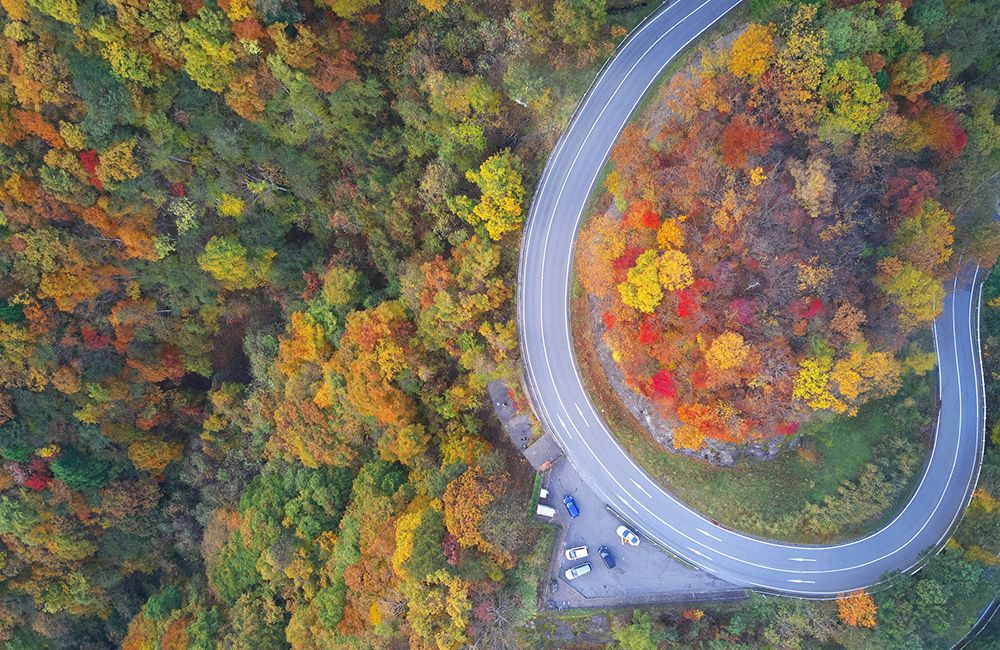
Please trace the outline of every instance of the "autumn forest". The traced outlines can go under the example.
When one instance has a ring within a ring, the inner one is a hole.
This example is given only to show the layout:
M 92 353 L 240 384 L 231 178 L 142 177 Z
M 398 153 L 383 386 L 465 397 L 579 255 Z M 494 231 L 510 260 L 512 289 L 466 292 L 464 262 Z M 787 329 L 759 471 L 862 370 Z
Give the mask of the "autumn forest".
M 538 613 L 537 588 L 549 565 L 553 532 L 531 520 L 533 473 L 499 428 L 485 388 L 500 379 L 523 411 L 514 293 L 521 226 L 545 161 L 591 79 L 627 32 L 656 5 L 613 0 L 0 0 L 0 522 L 0 643 L 12 649 L 509 648 Z M 678 423 L 673 446 L 695 450 L 711 438 L 735 443 L 794 434 L 817 411 L 850 414 L 933 367 L 933 353 L 921 339 L 962 256 L 989 266 L 1000 252 L 1000 233 L 977 193 L 1000 163 L 996 2 L 949 1 L 804 3 L 752 0 L 753 23 L 723 33 L 665 81 L 654 112 L 638 117 L 616 146 L 598 210 L 579 235 L 580 281 L 594 303 L 595 321 L 632 387 Z M 726 639 L 751 641 L 771 620 L 763 616 Z M 971 45 L 950 40 L 955 30 L 980 39 Z M 961 585 L 987 584 L 966 570 Z
M 961 255 L 990 267 L 1000 250 L 1000 229 L 987 212 L 951 211 L 968 203 L 964 194 L 995 170 L 1000 132 L 991 115 L 997 104 L 996 90 L 981 81 L 974 61 L 929 47 L 919 20 L 907 21 L 904 6 L 868 2 L 819 14 L 816 5 L 802 5 L 784 24 L 756 23 L 705 50 L 662 88 L 656 109 L 626 129 L 613 152 L 602 210 L 582 231 L 577 258 L 579 281 L 594 302 L 595 320 L 630 386 L 674 421 L 673 448 L 699 450 L 709 439 L 734 443 L 794 435 L 816 410 L 854 416 L 864 403 L 896 393 L 906 375 L 922 375 L 935 366 L 933 349 L 916 339 L 941 311 L 946 284 L 957 270 Z

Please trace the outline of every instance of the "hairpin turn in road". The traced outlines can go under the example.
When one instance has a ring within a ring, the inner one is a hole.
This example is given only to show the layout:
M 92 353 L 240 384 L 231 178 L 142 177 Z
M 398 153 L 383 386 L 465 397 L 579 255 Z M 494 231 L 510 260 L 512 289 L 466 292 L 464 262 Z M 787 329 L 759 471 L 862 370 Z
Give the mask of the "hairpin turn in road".
M 978 327 L 982 275 L 978 266 L 965 267 L 957 276 L 933 329 L 938 360 L 939 409 L 932 452 L 915 493 L 892 521 L 871 535 L 845 543 L 824 546 L 788 544 L 752 537 L 717 525 L 657 485 L 621 448 L 588 397 L 574 359 L 569 317 L 569 304 L 574 242 L 586 204 L 615 141 L 641 99 L 671 59 L 739 3 L 732 0 L 680 0 L 656 12 L 628 37 L 591 86 L 547 164 L 531 208 L 522 245 L 517 302 L 522 352 L 530 398 L 546 429 L 555 435 L 582 478 L 608 503 L 630 518 L 639 532 L 705 570 L 735 584 L 792 595 L 827 598 L 854 589 L 876 585 L 887 572 L 912 570 L 947 538 L 967 504 L 978 477 L 984 442 L 985 409 Z

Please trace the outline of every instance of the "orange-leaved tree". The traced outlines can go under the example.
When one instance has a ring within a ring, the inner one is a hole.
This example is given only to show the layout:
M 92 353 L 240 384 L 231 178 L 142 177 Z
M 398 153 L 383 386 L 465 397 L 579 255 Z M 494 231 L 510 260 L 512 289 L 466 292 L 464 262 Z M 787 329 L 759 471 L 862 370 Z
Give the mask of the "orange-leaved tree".
M 838 617 L 845 624 L 856 627 L 872 628 L 876 627 L 876 606 L 872 597 L 865 590 L 859 590 L 845 594 L 840 594 L 837 599 L 838 611 Z

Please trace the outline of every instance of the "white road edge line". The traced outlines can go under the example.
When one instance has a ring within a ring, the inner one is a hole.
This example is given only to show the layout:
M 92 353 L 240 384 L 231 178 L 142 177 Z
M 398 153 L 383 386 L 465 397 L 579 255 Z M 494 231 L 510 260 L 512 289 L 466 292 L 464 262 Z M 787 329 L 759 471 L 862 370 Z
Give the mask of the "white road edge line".
M 666 497 L 677 504 L 683 509 L 702 520 L 705 520 L 700 514 L 686 507 L 686 505 L 673 498 L 673 496 L 664 491 L 643 472 L 640 469 L 638 475 L 649 481 L 656 491 L 666 495 Z M 719 528 L 729 534 L 769 546 L 792 548 L 802 548 L 799 546 L 791 545 L 769 542 L 769 541 L 743 535 L 735 531 L 730 531 Z M 907 546 L 927 525 L 940 506 L 944 496 L 943 492 L 935 506 L 931 516 L 926 520 L 918 533 L 910 540 L 894 551 L 893 551 L 871 562 L 875 562 L 890 556 Z M 676 55 L 679 51 L 707 29 L 726 13 L 731 7 L 728 8 L 713 20 L 704 28 L 678 50 L 676 50 L 660 68 L 656 76 L 657 78 L 662 71 L 662 70 Z M 961 448 L 961 435 L 958 435 L 959 440 L 954 452 L 953 460 L 946 487 L 945 492 L 947 492 L 947 488 L 950 484 L 953 477 L 959 454 L 959 448 Z M 828 550 L 850 546 L 861 542 L 868 539 L 876 536 L 883 531 L 880 530 L 865 538 L 842 544 L 823 547 L 819 547 L 819 550 Z M 549 380 L 555 382 L 547 352 L 545 349 L 545 329 L 542 325 L 541 330 L 543 353 L 547 368 L 549 372 Z M 641 55 L 639 59 L 625 75 L 625 77 L 612 94 L 612 98 L 622 86 L 627 78 L 639 63 L 653 47 L 651 46 L 648 50 Z M 675 528 L 644 506 L 642 507 L 657 519 L 666 525 L 670 529 L 678 533 L 682 536 L 693 541 L 695 541 L 683 532 Z M 544 267 L 545 252 L 547 252 L 549 237 L 554 219 L 550 217 L 547 224 L 548 226 L 548 231 L 546 234 L 546 240 L 543 247 L 542 262 L 542 266 Z M 831 595 L 837 593 L 837 592 L 804 591 L 793 590 L 785 588 L 784 590 L 790 593 L 797 593 L 809 595 Z M 530 371 L 530 355 L 524 354 L 526 366 L 529 368 L 528 377 L 528 382 L 532 385 L 538 385 L 538 383 Z M 581 433 L 581 437 L 588 450 L 606 472 L 607 468 L 601 460 L 595 453 Z M 668 12 L 664 11 L 658 15 L 654 15 L 654 19 L 652 19 L 635 34 L 637 35 L 655 23 Z M 937 430 L 935 434 L 934 446 L 931 455 L 931 460 L 933 460 L 934 452 L 938 449 L 940 441 L 939 430 L 940 432 L 940 419 L 939 417 Z M 561 156 L 564 152 L 564 146 L 568 140 L 565 136 L 561 138 L 559 143 L 558 143 L 556 156 L 553 158 Z M 783 569 L 771 567 L 767 567 L 743 560 L 740 558 L 731 558 L 733 559 L 759 568 L 772 569 L 778 571 L 788 571 Z M 632 459 L 621 449 L 620 445 L 612 437 L 612 442 L 623 454 L 628 461 L 635 469 L 639 469 Z M 956 360 L 956 370 L 960 377 L 961 370 L 958 367 L 959 362 L 958 357 L 958 346 L 957 333 L 954 342 L 955 346 L 954 353 Z M 575 164 L 576 160 L 579 156 L 589 136 L 593 131 L 594 127 L 591 127 L 590 131 L 584 139 L 580 151 L 578 151 L 571 167 L 571 171 Z M 547 419 L 551 417 L 549 413 L 547 412 L 549 407 L 548 404 L 542 404 L 538 406 L 542 412 L 543 419 Z M 954 319 L 956 297 L 953 293 L 952 298 L 952 329 L 954 334 L 956 326 Z M 891 522 L 889 526 L 894 522 L 904 515 L 907 510 L 914 500 L 912 497 L 911 499 L 895 519 Z M 543 185 L 547 185 L 550 178 L 550 172 L 558 165 L 554 164 L 547 170 L 543 179 Z M 962 408 L 961 391 L 959 391 L 958 405 L 959 411 L 959 422 L 960 420 L 959 433 L 961 430 Z M 597 414 L 592 403 L 588 400 L 586 400 L 586 404 L 598 419 L 597 421 L 603 425 L 603 422 Z M 678 24 L 682 22 L 702 8 L 709 1 L 707 0 L 693 11 L 679 21 Z M 975 378 L 977 381 L 977 389 L 982 385 L 978 381 L 981 370 L 981 366 L 974 369 Z M 760 584 L 745 580 L 741 580 L 740 583 L 763 587 L 768 587 L 769 585 Z M 565 426 L 565 424 L 560 416 L 556 414 L 558 418 L 563 425 L 567 435 L 572 439 L 572 434 L 569 428 Z M 557 208 L 561 199 L 562 192 L 565 188 L 566 182 L 565 179 L 562 186 L 560 189 L 560 195 L 556 202 L 554 207 Z M 608 67 L 603 71 L 594 85 L 594 87 L 598 86 L 601 78 L 603 78 L 604 74 L 611 66 L 609 61 Z M 921 486 L 927 477 L 927 474 L 931 464 L 929 461 L 921 480 Z M 651 496 L 648 491 L 641 487 L 634 479 L 629 479 L 648 496 Z M 526 241 L 530 242 L 534 229 L 530 228 L 529 227 Z M 610 99 L 598 117 L 599 118 L 604 112 L 612 104 Z M 972 306 L 972 299 L 976 291 L 972 291 L 970 297 L 970 316 L 971 318 Z M 620 52 L 626 50 L 631 39 L 627 39 Z M 937 350 L 937 328 L 935 323 L 934 331 L 935 339 L 935 347 Z M 581 111 L 574 117 L 578 118 L 583 114 L 585 107 L 581 104 Z M 572 369 L 577 376 L 578 381 L 580 381 L 579 374 L 574 363 Z M 555 394 L 561 405 L 562 405 L 561 395 L 557 389 Z M 977 390 L 977 413 L 979 416 L 981 406 L 978 402 L 978 395 L 979 391 Z M 981 453 L 982 449 L 979 439 L 977 437 L 977 451 Z M 594 485 L 595 490 L 603 494 L 603 490 L 598 485 Z M 693 552 L 696 552 L 700 555 L 707 558 L 704 554 L 689 547 L 687 548 Z M 836 571 L 847 570 L 851 568 L 859 568 L 857 567 L 849 567 L 842 569 L 833 569 L 829 571 Z M 580 212 L 577 216 L 577 226 L 582 216 L 582 208 Z M 939 361 L 938 373 L 940 378 L 943 372 Z M 788 582 L 802 582 L 811 583 L 814 581 L 790 580 Z M 620 486 L 622 485 L 613 475 L 611 477 L 614 482 Z M 571 270 L 567 268 L 566 276 L 568 283 L 568 278 Z M 667 30 L 667 34 L 677 26 L 676 24 Z M 939 396 L 941 393 L 941 386 L 943 382 L 942 380 L 939 384 Z M 658 43 L 666 34 L 663 34 L 654 44 Z M 540 277 L 539 281 L 544 285 L 544 277 Z M 610 437 L 609 433 L 604 426 L 604 433 Z M 972 344 L 971 337 L 971 321 L 970 323 L 970 339 L 969 343 Z M 646 90 L 650 87 L 655 79 L 646 86 Z M 591 188 L 593 185 L 596 180 L 596 175 L 591 184 Z M 592 97 L 586 97 L 584 103 L 588 100 L 592 99 Z M 654 536 L 650 535 L 646 534 L 653 539 L 658 539 Z M 522 261 L 526 261 L 526 257 L 522 255 Z M 864 566 L 871 563 L 870 562 L 857 566 Z M 544 322 L 544 316 L 541 316 L 540 320 Z M 579 412 L 579 405 L 575 403 L 575 405 Z M 919 487 L 914 493 L 914 496 L 919 491 Z M 826 572 L 815 571 L 814 573 L 824 573 Z M 705 545 L 699 542 L 694 542 L 703 546 Z M 979 335 L 977 323 L 977 328 L 976 335 Z M 957 285 L 957 276 L 955 280 L 955 285 Z M 978 416 L 976 420 L 981 421 L 981 420 Z M 572 129 L 572 124 L 571 126 L 567 133 Z M 568 327 L 566 333 L 568 338 Z M 695 562 L 696 566 L 702 566 L 696 563 Z M 526 268 L 523 264 L 521 268 Z M 523 319 L 523 309 L 521 315 Z M 557 431 L 557 438 L 559 437 L 558 432 Z M 978 266 L 977 271 L 976 275 L 978 275 Z M 679 5 L 683 3 L 675 3 Z M 574 119 L 574 123 L 578 120 Z M 540 195 L 536 194 L 536 198 Z M 975 284 L 973 280 L 973 288 Z M 981 295 L 981 287 L 980 289 L 980 297 Z M 563 405 L 564 411 L 566 407 Z M 576 431 L 580 434 L 580 430 Z M 617 134 L 615 138 L 617 141 Z M 588 473 L 581 473 L 585 475 Z M 646 91 L 643 92 L 644 96 Z M 986 409 L 982 407 L 984 411 Z M 802 560 L 806 560 L 804 557 Z

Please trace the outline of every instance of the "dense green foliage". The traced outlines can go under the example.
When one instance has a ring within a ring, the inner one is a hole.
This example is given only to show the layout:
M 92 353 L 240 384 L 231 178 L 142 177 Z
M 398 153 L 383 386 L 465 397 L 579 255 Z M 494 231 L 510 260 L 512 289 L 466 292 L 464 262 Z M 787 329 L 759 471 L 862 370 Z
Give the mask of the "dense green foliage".
M 516 332 L 512 317 L 517 233 L 543 162 L 583 88 L 636 13 L 611 17 L 602 1 L 387 0 L 0 0 L 0 302 L 0 642 L 11 648 L 237 648 L 506 647 L 535 612 L 537 579 L 548 562 L 551 537 L 530 524 L 525 466 L 496 436 L 484 404 L 486 382 L 497 377 L 517 386 Z M 970 102 L 980 148 L 990 147 L 991 95 L 955 92 L 954 102 Z M 989 81 L 996 42 L 984 37 L 975 53 L 963 50 L 964 65 Z M 919 9 L 929 26 L 966 17 L 961 3 Z M 640 616 L 637 638 L 654 632 Z M 934 48 L 952 48 L 941 31 Z
M 493 449 L 495 432 L 484 416 L 485 384 L 496 377 L 518 385 L 512 291 L 517 236 L 532 183 L 585 84 L 639 11 L 609 19 L 603 2 L 284 0 L 1 0 L 0 21 L 0 358 L 0 642 L 15 647 L 243 648 L 380 646 L 408 639 L 416 647 L 503 643 L 532 612 L 547 541 L 527 518 L 527 476 L 508 445 Z

